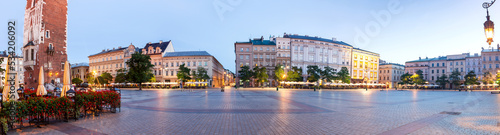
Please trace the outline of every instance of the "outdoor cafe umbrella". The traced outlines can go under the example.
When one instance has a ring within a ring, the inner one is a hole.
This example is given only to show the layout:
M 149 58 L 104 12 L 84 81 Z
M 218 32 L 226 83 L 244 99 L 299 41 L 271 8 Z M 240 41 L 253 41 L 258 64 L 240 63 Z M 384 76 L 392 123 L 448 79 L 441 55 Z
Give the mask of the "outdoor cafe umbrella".
M 38 96 L 42 96 L 47 94 L 47 92 L 43 84 L 44 82 L 44 75 L 43 68 L 42 66 L 40 67 L 39 80 L 38 79 L 39 83 L 36 94 Z
M 67 94 L 65 93 L 71 89 L 70 77 L 69 71 L 69 69 L 70 71 L 68 61 L 66 61 L 64 66 L 63 87 L 61 93 L 61 97 L 63 97 Z
M 10 61 L 9 59 L 6 66 L 5 77 L 4 86 L 2 94 L 3 94 L 3 101 L 7 101 L 9 100 L 9 96 L 10 88 L 11 87 L 9 82 L 8 81 L 10 73 Z M 15 98 L 11 100 L 16 100 L 19 96 L 18 97 L 17 92 L 14 92 L 14 94 Z M 14 81 L 18 81 L 17 79 Z

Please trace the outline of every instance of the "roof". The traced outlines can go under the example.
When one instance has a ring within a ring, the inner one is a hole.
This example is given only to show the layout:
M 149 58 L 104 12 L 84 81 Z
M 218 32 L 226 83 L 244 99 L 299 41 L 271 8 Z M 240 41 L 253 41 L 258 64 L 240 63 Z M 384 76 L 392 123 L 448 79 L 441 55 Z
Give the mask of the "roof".
M 189 56 L 212 56 L 212 55 L 205 51 L 181 51 L 179 52 L 168 52 L 163 55 L 163 57 L 172 57 Z
M 276 45 L 276 43 L 272 41 L 268 40 L 251 40 L 252 44 L 255 45 Z
M 396 63 L 382 63 L 384 64 L 379 64 L 379 66 L 388 65 L 395 65 L 405 67 L 404 65 Z
M 87 63 L 77 63 L 75 64 L 71 64 L 71 68 L 82 67 L 83 66 L 87 66 L 88 68 L 89 64 Z
M 116 48 L 118 49 L 106 50 L 105 50 L 96 54 L 90 55 L 89 56 L 89 57 L 102 54 L 113 52 L 119 51 L 127 49 L 128 48 Z
M 414 62 L 419 62 L 434 61 L 443 60 L 447 60 L 447 57 L 437 57 L 433 58 L 429 58 L 416 60 L 411 61 L 407 61 L 407 63 Z
M 25 47 L 30 46 L 34 46 L 34 45 L 33 41 L 29 41 L 25 46 L 22 47 Z
M 251 43 L 253 45 L 276 45 L 276 43 L 270 40 L 265 40 L 257 39 L 253 39 L 255 40 L 250 40 L 247 42 L 235 42 L 238 43 Z
M 352 48 L 354 49 L 363 51 L 371 53 L 377 54 L 380 55 L 377 53 L 365 50 L 358 48 Z
M 353 46 L 342 41 L 338 41 L 330 39 L 328 39 L 317 37 L 312 37 L 308 36 L 296 35 L 286 34 L 285 33 L 284 38 L 293 38 L 300 39 L 315 40 L 320 41 L 333 43 L 342 45 L 351 46 L 351 47 Z
M 165 51 L 171 41 L 167 41 L 169 42 L 154 43 L 147 43 L 145 47 L 143 48 L 146 49 L 150 47 L 150 46 L 154 48 L 155 50 L 157 47 L 161 47 L 160 48 L 162 51 L 163 52 Z

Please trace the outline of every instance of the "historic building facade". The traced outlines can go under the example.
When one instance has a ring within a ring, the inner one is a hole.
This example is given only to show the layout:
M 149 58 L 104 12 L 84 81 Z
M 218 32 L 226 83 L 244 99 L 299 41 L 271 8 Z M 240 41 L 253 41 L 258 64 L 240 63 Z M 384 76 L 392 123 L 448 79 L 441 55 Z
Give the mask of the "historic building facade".
M 16 66 L 14 67 L 16 67 L 15 72 L 16 70 L 18 74 L 17 77 L 19 80 L 19 84 L 24 84 L 24 73 L 23 66 L 24 58 L 20 56 L 16 56 L 15 58 L 15 62 L 14 62 Z M 2 59 L 4 60 L 0 66 L 3 69 L 7 69 L 8 54 L 7 51 L 0 51 L 0 59 L 4 58 Z M 4 86 L 5 72 L 1 72 L 3 73 L 0 73 L 0 80 L 1 78 L 0 86 Z
M 482 57 L 478 54 L 474 54 L 466 53 L 435 57 L 436 58 L 424 58 L 426 59 L 419 58 L 419 60 L 407 61 L 405 65 L 405 72 L 411 74 L 415 74 L 419 70 L 423 71 L 424 80 L 428 81 L 428 84 L 437 85 L 436 81 L 437 81 L 439 76 L 445 75 L 449 78 L 453 71 L 457 71 L 460 73 L 459 77 L 462 83 L 465 81 L 464 76 L 471 71 L 475 71 L 476 77 L 481 78 L 483 73 L 492 71 L 496 73 L 495 64 L 495 55 L 491 55 L 489 55 L 490 53 L 483 50 Z M 491 70 L 488 68 L 491 63 L 492 67 Z M 490 56 L 491 56 L 492 60 L 493 61 L 489 61 Z M 447 88 L 451 87 L 449 83 Z M 500 60 L 496 62 L 500 64 Z M 491 74 L 495 75 L 494 73 Z
M 380 56 L 379 54 L 364 50 L 357 48 L 353 48 L 352 51 L 352 70 L 351 74 L 353 83 L 378 83 L 379 63 Z
M 93 75 L 98 76 L 106 72 L 111 74 L 113 77 L 116 76 L 118 70 L 126 67 L 125 58 L 130 50 L 135 50 L 135 49 L 134 45 L 129 45 L 129 47 L 124 48 L 120 47 L 116 48 L 103 50 L 99 53 L 88 56 L 89 60 L 89 72 Z
M 67 60 L 66 45 L 67 33 L 66 35 L 67 27 L 67 0 L 27 0 L 24 23 L 23 42 L 24 64 L 24 80 L 26 84 L 26 87 L 37 87 L 40 67 L 44 66 L 44 83 L 62 83 L 64 64 Z
M 184 64 L 188 68 L 192 71 L 197 71 L 197 68 L 202 67 L 207 71 L 207 75 L 212 79 L 205 81 L 209 82 L 209 86 L 216 87 L 220 87 L 224 85 L 224 68 L 217 59 L 206 51 L 182 51 L 178 52 L 166 52 L 163 56 L 161 61 L 165 64 L 159 69 L 161 70 L 154 73 L 157 77 L 157 82 L 180 82 L 177 78 L 177 74 L 179 70 L 180 65 Z
M 272 37 L 268 40 L 264 40 L 264 38 L 251 39 L 247 42 L 238 42 L 234 43 L 236 59 L 235 62 L 236 76 L 241 69 L 242 66 L 249 66 L 251 70 L 255 66 L 263 66 L 268 69 L 269 79 L 272 87 L 278 83 L 273 82 L 274 68 L 277 65 L 283 65 L 285 68 L 285 72 L 294 67 L 302 68 L 304 79 L 307 78 L 307 66 L 316 65 L 322 69 L 325 67 L 330 67 L 334 69 L 334 71 L 340 71 L 341 67 L 346 67 L 352 75 L 353 71 L 353 54 L 355 53 L 360 56 L 363 56 L 371 60 L 357 60 L 357 62 L 365 62 L 372 66 L 368 69 L 362 68 L 363 72 L 367 72 L 368 75 L 360 74 L 362 77 L 369 76 L 368 82 L 373 83 L 378 83 L 378 66 L 379 54 L 355 48 L 353 46 L 341 41 L 337 41 L 335 38 L 329 39 L 318 37 L 314 37 L 306 35 L 288 34 L 284 33 L 283 37 Z M 241 81 L 236 77 L 236 80 L 237 84 Z M 355 71 L 361 71 L 361 67 Z M 247 59 L 248 56 L 251 59 Z
M 389 87 L 387 88 L 395 88 L 401 80 L 401 76 L 403 75 L 405 70 L 404 65 L 393 63 L 380 63 L 379 68 L 379 83 L 381 84 L 385 84 Z
M 72 64 L 71 67 L 71 79 L 78 78 L 82 80 L 84 84 L 88 82 L 87 79 L 87 75 L 89 75 L 89 64 L 87 63 L 75 63 L 77 64 Z
M 112 77 L 116 77 L 117 71 L 122 68 L 127 69 L 126 62 L 131 58 L 132 54 L 137 52 L 150 56 L 151 62 L 154 66 L 152 69 L 153 75 L 155 76 L 156 82 L 165 82 L 173 86 L 178 85 L 177 73 L 180 65 L 184 64 L 192 71 L 196 71 L 198 67 L 202 67 L 206 69 L 208 74 L 211 79 L 205 80 L 209 86 L 216 87 L 221 87 L 224 83 L 224 68 L 217 59 L 206 51 L 183 51 L 177 52 L 175 51 L 171 41 L 166 42 L 160 41 L 157 43 L 148 43 L 142 48 L 138 48 L 131 44 L 126 48 L 121 47 L 110 49 L 88 56 L 89 60 L 89 71 L 94 75 L 100 75 L 105 72 L 111 73 Z

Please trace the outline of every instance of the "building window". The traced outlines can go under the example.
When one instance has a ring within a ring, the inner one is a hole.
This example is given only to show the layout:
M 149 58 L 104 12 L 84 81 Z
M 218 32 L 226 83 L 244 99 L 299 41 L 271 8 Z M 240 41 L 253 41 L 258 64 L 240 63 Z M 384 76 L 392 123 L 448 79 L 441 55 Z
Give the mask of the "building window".
M 207 66 L 207 62 L 204 62 L 204 66 Z
M 249 52 L 249 48 L 246 48 L 246 52 Z
M 30 57 L 33 62 L 34 59 L 34 49 L 31 49 L 31 56 Z
M 50 38 L 50 31 L 48 29 L 46 32 L 46 38 Z
M 244 50 L 244 48 L 240 48 L 240 52 L 243 52 Z

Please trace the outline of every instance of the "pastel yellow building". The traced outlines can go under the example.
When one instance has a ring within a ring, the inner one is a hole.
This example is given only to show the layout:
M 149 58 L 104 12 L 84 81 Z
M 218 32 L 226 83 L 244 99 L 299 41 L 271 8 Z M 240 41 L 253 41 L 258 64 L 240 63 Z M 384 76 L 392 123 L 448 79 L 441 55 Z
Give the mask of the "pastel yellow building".
M 379 63 L 380 55 L 377 53 L 375 53 L 357 48 L 353 48 L 352 53 L 352 70 L 351 75 L 352 79 L 352 83 L 378 83 Z

